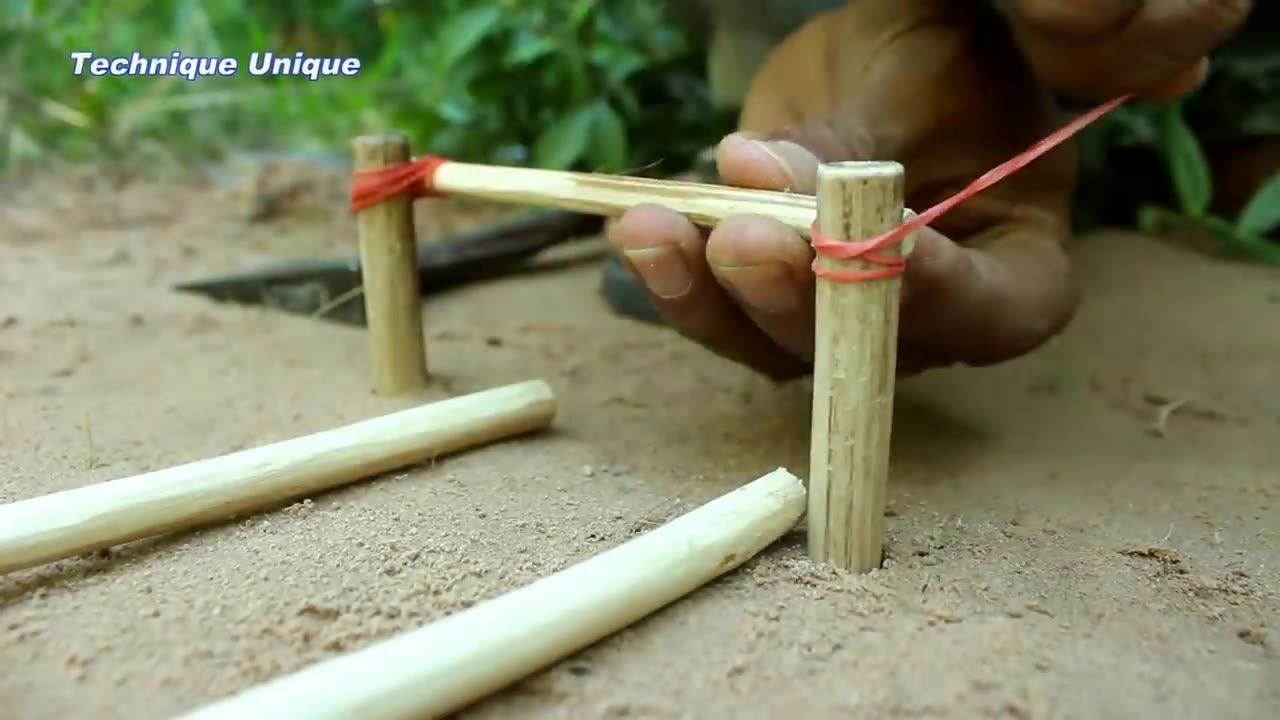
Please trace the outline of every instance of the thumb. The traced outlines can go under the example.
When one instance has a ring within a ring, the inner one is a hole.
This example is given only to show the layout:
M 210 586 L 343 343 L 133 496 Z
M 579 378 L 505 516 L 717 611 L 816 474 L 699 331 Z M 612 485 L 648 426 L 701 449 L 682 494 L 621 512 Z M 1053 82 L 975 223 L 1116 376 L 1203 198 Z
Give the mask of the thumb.
M 870 159 L 872 155 L 868 134 L 861 132 L 837 132 L 830 123 L 820 122 L 792 126 L 768 135 L 743 131 L 727 135 L 717 147 L 717 163 L 721 181 L 729 186 L 810 194 L 815 194 L 818 167 L 823 162 Z

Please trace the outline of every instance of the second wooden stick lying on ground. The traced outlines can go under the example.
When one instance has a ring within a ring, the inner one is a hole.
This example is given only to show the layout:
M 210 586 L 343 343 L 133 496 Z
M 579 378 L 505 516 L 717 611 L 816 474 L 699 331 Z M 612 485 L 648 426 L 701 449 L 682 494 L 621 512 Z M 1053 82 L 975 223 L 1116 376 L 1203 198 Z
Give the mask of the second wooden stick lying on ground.
M 794 527 L 805 511 L 805 491 L 801 480 L 781 468 L 647 533 L 570 568 L 436 622 L 287 675 L 184 716 L 185 720 L 347 720 L 398 720 L 436 718 L 459 709 L 637 621 L 746 562 Z
M 192 527 L 339 486 L 443 455 L 549 426 L 556 412 L 556 400 L 551 387 L 539 379 L 477 392 L 366 420 L 339 428 L 171 468 L 0 505 L 0 574 L 139 539 Z

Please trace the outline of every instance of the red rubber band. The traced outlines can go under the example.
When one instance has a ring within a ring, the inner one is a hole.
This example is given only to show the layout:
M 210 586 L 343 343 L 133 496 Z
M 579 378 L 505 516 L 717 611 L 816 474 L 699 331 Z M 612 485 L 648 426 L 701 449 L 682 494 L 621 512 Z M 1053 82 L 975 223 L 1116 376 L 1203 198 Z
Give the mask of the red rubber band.
M 879 245 L 883 236 L 862 241 L 841 241 L 833 240 L 821 234 L 817 219 L 810 227 L 811 243 L 818 256 L 833 259 L 860 259 L 868 263 L 882 267 L 862 270 L 828 268 L 820 269 L 818 265 L 819 257 L 814 257 L 813 270 L 818 277 L 843 282 L 893 278 L 905 272 L 906 257 L 873 254 L 873 251 L 884 245 Z
M 1125 95 L 1113 99 L 1081 115 L 1018 155 L 985 173 L 960 191 L 879 236 L 864 241 L 840 242 L 821 235 L 816 220 L 811 229 L 811 242 L 816 254 L 812 267 L 816 276 L 835 281 L 850 281 L 891 278 L 904 273 L 907 258 L 875 255 L 876 251 L 902 241 L 914 232 L 934 221 L 958 205 L 1012 175 L 1130 99 L 1133 95 Z M 824 269 L 819 267 L 819 257 L 844 260 L 857 258 L 882 268 L 866 270 Z
M 427 155 L 409 162 L 374 170 L 358 171 L 354 175 L 351 197 L 353 211 L 358 212 L 405 192 L 412 198 L 437 197 L 443 196 L 433 186 L 434 173 L 449 160 L 440 156 Z
M 901 241 L 965 201 L 1012 175 L 1130 99 L 1133 95 L 1125 95 L 1111 100 L 1081 115 L 1018 155 L 987 172 L 960 191 L 879 236 L 867 240 L 847 242 L 833 240 L 822 235 L 816 220 L 811 227 L 811 244 L 817 254 L 811 266 L 816 276 L 835 281 L 855 281 L 893 278 L 903 274 L 906 266 L 906 257 L 881 255 L 875 252 Z M 428 154 L 408 163 L 355 173 L 352 191 L 352 210 L 358 212 L 406 191 L 414 198 L 443 196 L 433 185 L 434 173 L 449 159 Z M 820 269 L 818 260 L 823 257 L 842 260 L 857 259 L 880 267 L 868 269 Z

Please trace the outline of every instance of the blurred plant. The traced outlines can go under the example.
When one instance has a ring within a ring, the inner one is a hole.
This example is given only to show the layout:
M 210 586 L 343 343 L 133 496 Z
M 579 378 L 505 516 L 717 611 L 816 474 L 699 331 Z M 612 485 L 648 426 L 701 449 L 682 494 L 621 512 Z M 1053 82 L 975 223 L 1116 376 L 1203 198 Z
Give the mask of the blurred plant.
M 1213 194 L 1213 177 L 1200 142 L 1185 121 L 1182 102 L 1163 107 L 1159 112 L 1160 143 L 1177 200 L 1177 212 L 1155 205 L 1146 205 L 1139 210 L 1138 226 L 1146 232 L 1157 233 L 1192 225 L 1216 238 L 1224 250 L 1245 255 L 1254 259 L 1280 263 L 1280 245 L 1268 240 L 1267 234 L 1280 227 L 1280 171 L 1276 173 L 1257 189 L 1234 221 L 1209 212 Z
M 246 0 L 10 0 L 0 4 L 0 169 L 31 161 L 103 159 L 153 169 L 157 160 L 180 164 L 236 150 L 281 150 L 343 155 L 352 135 L 394 129 L 410 134 L 416 149 L 468 161 L 621 172 L 661 164 L 661 172 L 680 172 L 733 125 L 733 115 L 713 110 L 705 82 L 704 48 L 684 34 L 668 3 L 624 0 L 342 0 L 324 4 L 293 0 L 257 4 Z M 1275 260 L 1279 181 L 1271 179 L 1233 222 L 1208 212 L 1213 183 L 1202 144 L 1280 135 L 1280 55 L 1273 38 L 1280 21 L 1280 3 L 1259 4 L 1243 33 L 1218 54 L 1207 86 L 1176 107 L 1136 105 L 1121 108 L 1081 136 L 1082 178 L 1076 204 L 1077 230 L 1101 223 L 1139 223 L 1150 230 L 1192 225 L 1208 230 L 1229 250 Z M 70 51 L 88 49 L 106 57 L 131 54 L 233 56 L 244 66 L 252 52 L 360 57 L 363 71 L 356 78 L 209 77 L 193 82 L 174 77 L 100 77 L 72 75 Z
M 698 150 L 719 136 L 733 119 L 710 111 L 698 48 L 690 46 L 659 4 L 609 0 L 437 0 L 431 3 L 346 1 L 322 5 L 301 2 L 251 3 L 246 0 L 63 0 L 29 0 L 4 4 L 0 37 L 0 110 L 0 164 L 54 155 L 77 159 L 182 149 L 194 154 L 218 153 L 242 147 L 342 151 L 353 134 L 391 129 L 409 132 L 418 150 L 471 161 L 619 171 L 666 160 L 684 167 Z M 117 77 L 73 76 L 69 53 L 86 48 L 100 55 L 167 55 L 176 49 L 187 55 L 235 56 L 244 68 L 252 51 L 361 57 L 362 73 L 355 78 L 252 77 L 243 72 L 231 78 Z
M 1222 251 L 1259 260 L 1280 261 L 1280 245 L 1273 236 L 1280 230 L 1280 178 L 1273 177 L 1261 184 L 1232 220 L 1210 211 L 1215 199 L 1214 175 L 1206 155 L 1257 141 L 1268 143 L 1280 142 L 1280 49 L 1273 40 L 1280 25 L 1280 3 L 1257 3 L 1243 31 L 1215 54 L 1209 79 L 1198 91 L 1174 105 L 1133 104 L 1120 108 L 1081 135 L 1082 175 L 1076 202 L 1077 231 L 1104 223 L 1134 224 L 1152 233 L 1195 228 L 1216 239 Z

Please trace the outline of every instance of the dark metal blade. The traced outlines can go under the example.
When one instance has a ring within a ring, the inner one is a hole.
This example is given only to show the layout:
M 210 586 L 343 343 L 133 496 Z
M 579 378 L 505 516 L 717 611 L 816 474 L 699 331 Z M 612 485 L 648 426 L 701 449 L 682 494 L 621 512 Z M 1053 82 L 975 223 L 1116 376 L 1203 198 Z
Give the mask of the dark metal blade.
M 429 295 L 467 283 L 520 272 L 540 252 L 556 245 L 598 234 L 605 221 L 599 216 L 556 210 L 536 213 L 417 245 L 417 261 L 422 295 Z M 265 306 L 284 311 L 355 324 L 364 325 L 364 305 L 358 291 L 361 285 L 361 268 L 358 256 L 286 261 L 251 271 L 220 276 L 179 284 L 174 289 L 203 295 L 218 301 Z

